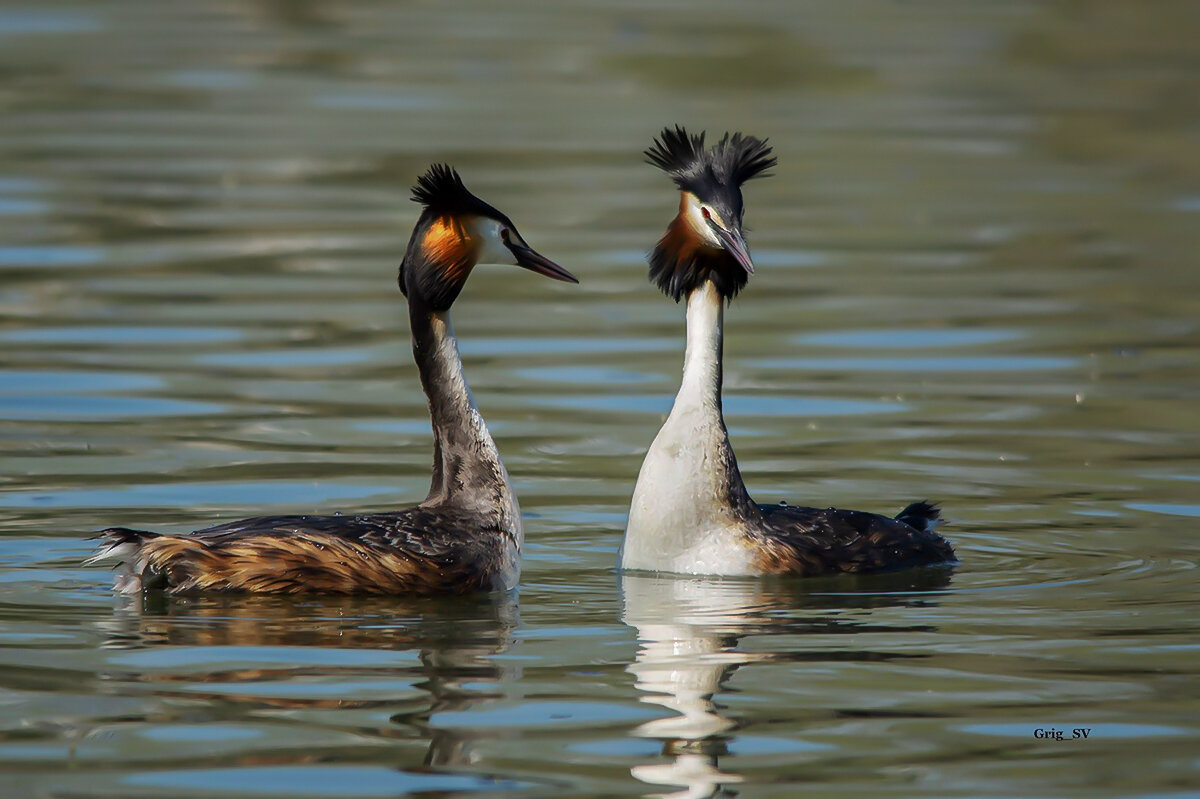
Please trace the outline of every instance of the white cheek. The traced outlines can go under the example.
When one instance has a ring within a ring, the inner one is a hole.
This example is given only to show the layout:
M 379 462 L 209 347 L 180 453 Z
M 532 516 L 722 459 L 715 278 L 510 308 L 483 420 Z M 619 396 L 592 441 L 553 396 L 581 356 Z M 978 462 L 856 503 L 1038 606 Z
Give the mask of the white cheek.
M 709 244 L 717 248 L 723 247 L 722 243 L 713 231 L 707 220 L 703 217 L 702 206 L 694 197 L 689 196 L 685 211 L 685 217 L 695 232 Z
M 494 220 L 484 219 L 477 222 L 474 227 L 473 236 L 478 238 L 480 245 L 478 261 L 482 263 L 497 264 L 517 264 L 512 252 L 504 243 L 500 234 L 502 224 Z

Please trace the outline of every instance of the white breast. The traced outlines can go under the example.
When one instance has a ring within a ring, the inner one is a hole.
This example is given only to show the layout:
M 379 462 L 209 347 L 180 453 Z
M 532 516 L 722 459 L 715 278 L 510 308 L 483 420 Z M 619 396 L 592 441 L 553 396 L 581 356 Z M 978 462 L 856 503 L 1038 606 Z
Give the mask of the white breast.
M 742 527 L 728 503 L 722 467 L 709 456 L 716 446 L 716 435 L 724 432 L 689 413 L 673 415 L 657 436 L 643 463 L 633 497 L 621 558 L 621 568 L 694 574 L 727 575 L 751 575 L 755 573 L 750 550 L 745 546 Z
M 728 575 L 755 575 L 752 553 L 745 542 L 744 529 L 729 503 L 729 475 L 721 455 L 729 448 L 720 409 L 722 301 L 711 282 L 688 297 L 688 342 L 682 383 L 670 415 L 646 454 L 634 493 L 620 558 L 621 568 L 695 574 Z

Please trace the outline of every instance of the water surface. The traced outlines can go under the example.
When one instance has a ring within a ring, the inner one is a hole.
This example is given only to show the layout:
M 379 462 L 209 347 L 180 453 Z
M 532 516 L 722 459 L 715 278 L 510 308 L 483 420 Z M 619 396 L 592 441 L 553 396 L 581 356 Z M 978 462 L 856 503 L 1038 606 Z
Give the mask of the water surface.
M 1193 797 L 1200 781 L 1198 549 L 1200 510 L 1200 196 L 1197 15 L 1193 4 L 882 2 L 623 4 L 304 2 L 9 2 L 0 8 L 0 793 L 7 797 L 792 796 L 899 797 Z M 116 523 L 179 531 L 261 512 L 356 512 L 411 504 L 427 490 L 431 443 L 394 274 L 416 213 L 406 187 L 435 158 L 455 162 L 473 189 L 511 214 L 529 241 L 582 278 L 575 288 L 502 267 L 480 267 L 454 310 L 469 379 L 521 495 L 528 539 L 520 594 L 463 601 L 112 597 L 104 568 L 82 566 L 93 530 Z M 727 313 L 726 410 L 741 466 L 757 499 L 895 510 L 925 496 L 945 503 L 960 567 L 866 579 L 750 582 L 622 576 L 612 569 L 636 472 L 678 384 L 683 311 L 646 284 L 644 257 L 678 202 L 668 182 L 638 155 L 660 127 L 674 122 L 769 135 L 781 161 L 774 177 L 745 187 L 757 275 Z

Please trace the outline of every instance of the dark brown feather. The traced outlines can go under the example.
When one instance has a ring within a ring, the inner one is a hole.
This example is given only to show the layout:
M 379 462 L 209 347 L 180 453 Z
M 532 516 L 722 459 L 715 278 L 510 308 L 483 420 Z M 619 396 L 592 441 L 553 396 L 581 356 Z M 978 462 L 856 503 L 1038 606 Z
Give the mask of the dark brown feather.
M 513 536 L 465 513 L 418 507 L 402 511 L 351 517 L 289 516 L 252 518 L 183 535 L 163 535 L 116 528 L 102 533 L 107 545 L 135 544 L 137 551 L 126 562 L 135 564 L 144 585 L 156 585 L 171 593 L 212 592 L 363 594 L 459 594 L 502 588 L 520 553 Z
M 926 565 L 955 563 L 956 559 L 951 544 L 931 529 L 937 518 L 936 508 L 923 502 L 931 511 L 926 527 L 918 528 L 898 519 L 871 513 L 833 508 L 822 509 L 781 505 L 760 505 L 761 523 L 753 526 L 749 544 L 758 554 L 758 565 L 764 574 L 790 574 L 806 576 L 843 572 L 862 573 L 897 570 Z
M 665 294 L 678 302 L 710 279 L 722 297 L 730 300 L 747 284 L 748 274 L 726 250 L 714 248 L 701 240 L 682 215 L 682 200 L 681 213 L 675 217 L 649 257 L 649 280 Z

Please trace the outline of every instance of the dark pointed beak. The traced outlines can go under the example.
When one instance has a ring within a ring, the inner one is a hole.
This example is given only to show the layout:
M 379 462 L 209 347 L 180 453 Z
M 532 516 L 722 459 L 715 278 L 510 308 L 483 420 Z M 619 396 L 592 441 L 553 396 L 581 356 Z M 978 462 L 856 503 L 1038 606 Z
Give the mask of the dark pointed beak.
M 744 269 L 749 274 L 753 274 L 755 270 L 743 236 L 739 230 L 727 230 L 713 223 L 712 227 L 725 248 Z
M 578 279 L 562 267 L 528 247 L 509 242 L 508 247 L 513 253 L 519 266 L 548 277 L 565 282 L 578 283 Z

